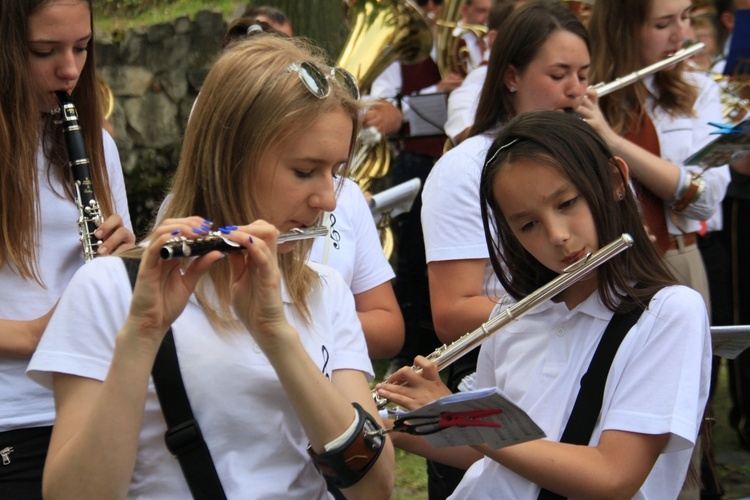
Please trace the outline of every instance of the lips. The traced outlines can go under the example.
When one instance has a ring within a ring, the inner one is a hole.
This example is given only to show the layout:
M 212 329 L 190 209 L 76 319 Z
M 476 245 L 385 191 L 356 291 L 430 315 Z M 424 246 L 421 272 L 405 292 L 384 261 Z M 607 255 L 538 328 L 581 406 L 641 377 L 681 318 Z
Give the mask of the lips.
M 571 254 L 565 258 L 562 261 L 565 266 L 568 266 L 576 262 L 582 258 L 586 255 L 586 253 L 584 249 L 581 250 L 576 253 L 572 254 Z

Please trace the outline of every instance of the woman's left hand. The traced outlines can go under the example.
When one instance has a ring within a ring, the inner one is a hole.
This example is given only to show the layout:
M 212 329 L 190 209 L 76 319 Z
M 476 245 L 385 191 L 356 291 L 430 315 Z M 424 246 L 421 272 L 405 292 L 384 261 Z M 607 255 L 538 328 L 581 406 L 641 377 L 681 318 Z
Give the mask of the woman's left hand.
M 134 247 L 136 239 L 134 233 L 124 226 L 122 218 L 119 215 L 115 214 L 108 217 L 99 225 L 94 233 L 95 238 L 102 240 L 102 244 L 98 247 L 97 255 L 107 255 L 121 252 Z
M 230 284 L 233 308 L 238 318 L 251 333 L 262 348 L 265 340 L 271 341 L 279 334 L 290 329 L 284 313 L 281 291 L 281 274 L 278 263 L 277 242 L 280 233 L 274 226 L 262 220 L 257 220 L 249 225 L 240 227 L 226 236 L 243 246 L 247 251 L 227 254 L 231 270 Z
M 422 356 L 416 356 L 414 365 L 422 370 L 419 373 L 410 367 L 404 367 L 391 375 L 384 383 L 378 384 L 375 388 L 380 396 L 385 398 L 392 402 L 409 410 L 415 410 L 427 404 L 452 393 L 443 383 L 439 375 L 436 364 Z
M 603 114 L 598 103 L 598 95 L 595 90 L 588 88 L 580 105 L 575 111 L 597 132 L 610 148 L 614 148 L 614 143 L 619 137 L 610 126 Z

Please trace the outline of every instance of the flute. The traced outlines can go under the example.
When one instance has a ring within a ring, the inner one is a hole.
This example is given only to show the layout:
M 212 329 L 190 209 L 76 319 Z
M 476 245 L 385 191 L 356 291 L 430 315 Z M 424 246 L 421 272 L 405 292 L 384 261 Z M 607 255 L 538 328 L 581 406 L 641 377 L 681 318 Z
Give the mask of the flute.
M 561 274 L 554 279 L 507 308 L 472 332 L 467 333 L 449 345 L 443 345 L 430 354 L 427 359 L 436 363 L 439 371 L 453 363 L 485 341 L 492 335 L 508 325 L 546 300 L 555 296 L 583 278 L 600 265 L 632 246 L 634 241 L 631 235 L 623 233 L 620 237 L 594 253 L 590 253 L 578 261 L 565 268 Z M 387 399 L 380 397 L 374 389 L 372 396 L 379 410 L 383 409 L 388 403 Z M 417 372 L 422 370 L 414 366 L 411 368 Z
M 183 236 L 174 238 L 167 241 L 160 251 L 160 257 L 164 260 L 169 260 L 177 258 L 193 257 L 200 256 L 215 250 L 223 252 L 232 252 L 241 250 L 242 246 L 235 242 L 228 239 L 219 231 L 213 231 L 197 239 L 189 239 Z M 316 226 L 307 228 L 295 228 L 288 232 L 281 233 L 278 239 L 278 244 L 328 235 L 328 226 Z
M 607 83 L 602 82 L 590 87 L 601 97 L 625 87 L 650 75 L 675 64 L 692 56 L 702 51 L 706 45 L 702 42 L 698 42 L 692 44 L 677 51 L 673 55 L 666 58 L 653 64 Z

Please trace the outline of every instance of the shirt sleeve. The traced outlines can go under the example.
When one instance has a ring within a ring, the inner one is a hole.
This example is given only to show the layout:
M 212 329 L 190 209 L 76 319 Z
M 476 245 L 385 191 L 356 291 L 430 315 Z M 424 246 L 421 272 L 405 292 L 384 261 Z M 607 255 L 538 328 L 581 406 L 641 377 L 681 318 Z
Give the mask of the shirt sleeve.
M 125 183 L 118 151 L 113 139 L 106 131 L 102 130 L 105 159 L 108 171 L 109 182 L 114 204 L 115 213 L 121 216 L 124 227 L 132 231 L 132 224 L 129 212 Z
M 602 428 L 650 434 L 671 434 L 664 453 L 682 450 L 692 446 L 698 433 L 709 391 L 711 363 L 711 348 L 710 329 L 705 304 L 698 292 L 683 286 L 673 286 L 662 290 L 654 297 L 634 328 L 628 333 L 612 365 L 608 380 L 608 386 L 613 379 L 618 381 L 608 408 L 603 409 Z
M 124 323 L 128 313 L 132 292 L 125 267 L 119 257 L 99 257 L 81 267 L 76 273 L 63 293 L 28 367 L 28 373 L 31 378 L 45 386 L 51 387 L 53 371 L 103 381 L 107 375 L 113 354 L 116 335 Z

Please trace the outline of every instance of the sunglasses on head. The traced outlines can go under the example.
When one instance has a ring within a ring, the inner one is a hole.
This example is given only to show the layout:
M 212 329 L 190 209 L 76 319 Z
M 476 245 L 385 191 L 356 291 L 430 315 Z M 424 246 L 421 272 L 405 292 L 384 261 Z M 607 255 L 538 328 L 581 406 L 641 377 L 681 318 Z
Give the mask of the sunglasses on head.
M 360 93 L 356 79 L 352 74 L 343 68 L 339 67 L 330 67 L 326 66 L 326 72 L 313 63 L 306 61 L 292 63 L 286 70 L 287 73 L 296 72 L 303 83 L 310 93 L 320 99 L 327 98 L 331 92 L 331 87 L 328 81 L 333 80 L 353 98 L 357 100 L 360 98 Z
M 426 6 L 429 2 L 431 0 L 416 0 L 417 6 L 418 4 L 421 8 L 422 7 Z M 432 0 L 433 5 L 442 5 L 443 1 L 441 0 Z

